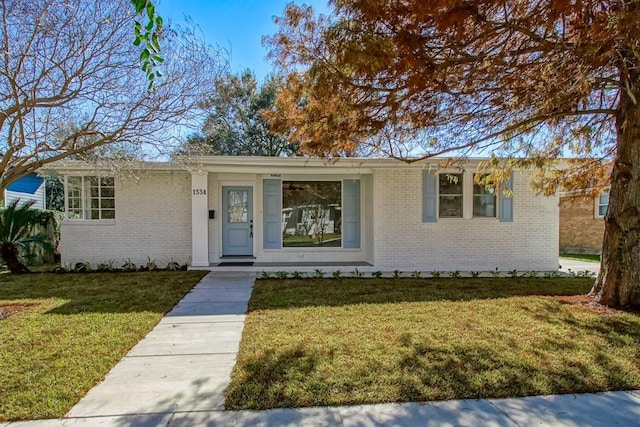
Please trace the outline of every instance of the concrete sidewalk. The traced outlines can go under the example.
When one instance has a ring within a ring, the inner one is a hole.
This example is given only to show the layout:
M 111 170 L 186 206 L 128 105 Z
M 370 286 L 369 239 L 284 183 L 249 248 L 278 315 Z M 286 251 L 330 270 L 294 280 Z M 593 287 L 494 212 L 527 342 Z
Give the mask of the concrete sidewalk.
M 0 427 L 83 427 L 94 426 L 115 427 L 180 426 L 344 426 L 362 427 L 389 426 L 640 426 L 640 391 L 498 399 L 462 400 L 420 403 L 385 404 L 258 411 L 224 411 L 224 394 L 237 354 L 249 298 L 253 287 L 255 273 L 230 272 L 209 274 L 141 341 L 63 419 L 0 423 Z
M 640 426 L 640 391 L 573 395 L 545 396 L 503 399 L 461 400 L 421 403 L 384 404 L 335 407 L 324 407 L 293 409 L 278 409 L 263 411 L 201 411 L 130 415 L 124 416 L 100 416 L 8 423 L 9 427 L 86 427 L 91 426 L 114 427 L 147 427 L 156 426 L 177 427 L 200 426 L 275 427 L 313 426 L 360 427 L 405 426 L 410 427 L 449 426 L 508 426 L 512 427 L 559 426 L 591 427 L 602 426 Z
M 600 263 L 596 262 L 584 261 L 561 257 L 559 259 L 560 271 L 566 273 L 582 273 L 587 271 L 592 272 L 597 275 L 600 269 Z

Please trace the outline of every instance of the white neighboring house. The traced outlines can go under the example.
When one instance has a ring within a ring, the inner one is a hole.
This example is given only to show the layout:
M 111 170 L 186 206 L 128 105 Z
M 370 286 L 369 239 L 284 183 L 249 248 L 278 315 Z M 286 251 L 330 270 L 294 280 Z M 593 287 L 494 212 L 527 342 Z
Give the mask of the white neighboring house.
M 43 178 L 34 173 L 31 173 L 21 178 L 9 185 L 5 191 L 4 198 L 6 206 L 7 205 L 16 199 L 20 199 L 21 202 L 26 202 L 31 200 L 36 201 L 32 207 L 42 210 L 46 208 L 46 203 L 45 182 Z
M 210 156 L 183 159 L 178 163 L 146 163 L 134 173 L 115 176 L 108 168 L 72 161 L 58 163 L 54 168 L 65 181 L 65 216 L 61 230 L 61 252 L 64 265 L 84 261 L 92 263 L 129 260 L 143 265 L 147 260 L 189 262 L 192 267 L 213 268 L 224 262 L 243 261 L 263 269 L 298 266 L 340 266 L 345 273 L 357 265 L 360 270 L 405 271 L 539 270 L 558 270 L 558 198 L 536 195 L 530 189 L 530 171 L 516 171 L 506 185 L 511 192 L 487 190 L 474 184 L 473 177 L 480 159 L 468 159 L 463 168 L 438 170 L 438 159 L 409 164 L 391 159 L 346 158 L 330 162 L 321 159 L 295 158 Z M 284 219 L 299 211 L 299 218 L 284 230 Z M 316 206 L 319 214 L 303 213 L 310 206 Z

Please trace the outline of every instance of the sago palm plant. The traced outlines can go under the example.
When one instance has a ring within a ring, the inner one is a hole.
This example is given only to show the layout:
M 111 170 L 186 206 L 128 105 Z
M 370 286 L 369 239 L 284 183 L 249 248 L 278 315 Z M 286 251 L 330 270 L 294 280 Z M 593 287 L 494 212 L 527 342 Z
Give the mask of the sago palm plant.
M 31 246 L 39 246 L 48 251 L 53 249 L 52 244 L 46 239 L 46 235 L 42 232 L 38 232 L 39 225 L 47 225 L 42 223 L 52 220 L 52 217 L 44 214 L 40 210 L 32 208 L 33 200 L 19 205 L 19 200 L 15 200 L 4 208 L 0 210 L 0 257 L 3 259 L 11 273 L 16 274 L 28 273 L 29 269 L 21 262 L 21 251 L 25 251 Z

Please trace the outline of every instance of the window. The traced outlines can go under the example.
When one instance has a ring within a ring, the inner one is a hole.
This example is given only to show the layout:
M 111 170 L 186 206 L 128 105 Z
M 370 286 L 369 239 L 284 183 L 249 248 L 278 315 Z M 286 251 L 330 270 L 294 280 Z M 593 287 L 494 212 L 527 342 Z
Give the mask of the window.
M 342 247 L 342 194 L 341 181 L 282 181 L 282 247 Z
M 514 199 L 513 195 L 514 181 L 513 174 L 498 186 L 486 188 L 482 185 L 474 184 L 474 175 L 470 172 L 449 173 L 445 172 L 436 173 L 425 169 L 422 173 L 422 221 L 426 223 L 436 223 L 441 218 L 462 218 L 466 219 L 481 218 L 493 218 L 503 222 L 514 222 Z
M 606 214 L 608 208 L 609 200 L 609 193 L 607 192 L 605 193 L 601 193 L 596 199 L 596 218 L 603 218 Z
M 71 219 L 97 220 L 104 219 L 115 219 L 115 192 L 114 177 L 108 177 L 85 176 L 75 177 L 75 176 L 66 178 L 66 193 L 67 203 L 66 218 Z
M 484 183 L 478 184 L 475 182 L 476 174 L 474 174 L 473 197 L 473 217 L 496 218 L 496 199 L 495 190 L 492 186 L 488 188 Z M 485 176 L 480 176 L 481 180 Z
M 443 173 L 439 175 L 439 218 L 463 218 L 463 174 L 453 174 Z

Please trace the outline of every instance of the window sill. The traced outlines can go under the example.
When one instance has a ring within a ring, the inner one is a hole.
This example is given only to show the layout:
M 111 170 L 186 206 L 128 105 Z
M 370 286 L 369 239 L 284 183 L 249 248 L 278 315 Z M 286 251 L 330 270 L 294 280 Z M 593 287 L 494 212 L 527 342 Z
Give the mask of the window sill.
M 264 252 L 293 252 L 308 251 L 316 253 L 329 253 L 337 251 L 344 252 L 361 252 L 363 248 L 344 248 L 340 247 L 324 248 L 302 247 L 283 247 L 278 249 L 263 249 Z
M 93 220 L 81 219 L 63 219 L 62 223 L 65 225 L 78 226 L 112 226 L 116 224 L 116 220 L 114 219 Z

